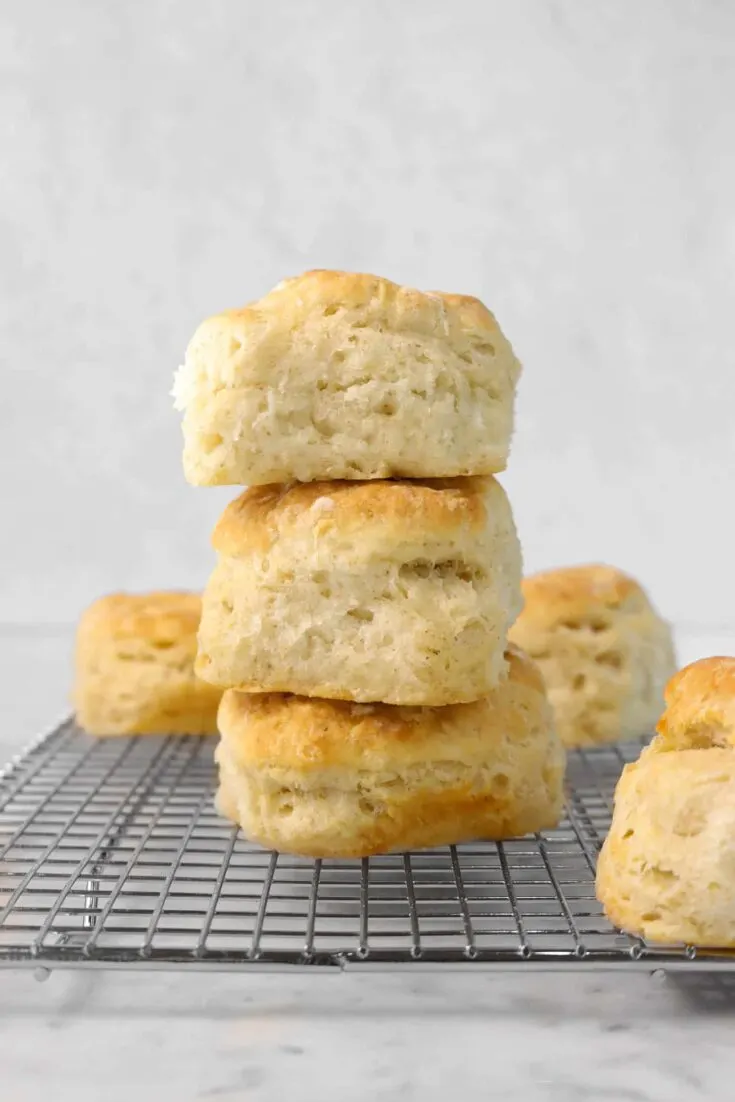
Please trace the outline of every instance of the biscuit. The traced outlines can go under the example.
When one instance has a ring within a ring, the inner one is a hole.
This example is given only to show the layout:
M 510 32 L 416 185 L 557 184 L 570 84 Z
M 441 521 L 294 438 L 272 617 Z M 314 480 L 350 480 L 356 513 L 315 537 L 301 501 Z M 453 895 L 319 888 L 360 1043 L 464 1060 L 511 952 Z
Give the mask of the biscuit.
M 596 745 L 645 735 L 651 730 L 662 708 L 664 686 L 676 667 L 671 628 L 658 615 L 641 587 L 631 578 L 609 566 L 591 565 L 565 568 L 537 574 L 523 580 L 524 609 L 508 636 L 537 662 L 543 674 L 561 738 L 568 747 Z
M 103 597 L 88 608 L 79 622 L 76 645 L 76 673 L 73 697 L 78 723 L 92 735 L 177 733 L 216 734 L 216 714 L 222 692 L 195 677 L 196 634 L 201 612 L 199 595 L 176 592 L 157 592 L 143 595 L 116 594 Z
M 192 338 L 174 384 L 176 407 L 184 412 L 184 472 L 192 485 L 260 485 L 282 482 L 402 477 L 425 478 L 488 474 L 505 469 L 513 425 L 514 395 L 521 368 L 492 314 L 474 297 L 418 292 L 375 276 L 317 270 L 283 282 L 258 302 L 205 320 Z
M 212 536 L 219 560 L 204 593 L 196 673 L 215 685 L 253 692 L 283 691 L 307 696 L 408 705 L 441 705 L 478 699 L 494 687 L 505 672 L 504 651 L 507 630 L 520 609 L 520 551 L 509 502 L 499 483 L 489 478 L 415 482 L 316 483 L 249 489 L 227 507 Z
M 551 713 L 537 668 L 524 656 L 514 650 L 508 654 L 509 677 L 494 693 L 473 703 L 439 708 L 401 708 L 382 704 L 362 705 L 277 694 L 250 695 L 231 690 L 224 694 L 218 718 L 222 737 L 216 752 L 221 776 L 217 804 L 221 813 L 239 823 L 248 838 L 270 848 L 312 857 L 359 857 L 393 851 L 449 844 L 475 838 L 500 840 L 556 826 L 561 813 L 565 753 L 553 730 Z
M 617 785 L 612 824 L 598 860 L 596 893 L 611 921 L 620 928 L 654 942 L 671 944 L 682 942 L 705 947 L 735 947 L 735 755 L 731 749 L 687 749 L 661 753 L 662 747 L 645 749 L 638 762 L 626 766 Z

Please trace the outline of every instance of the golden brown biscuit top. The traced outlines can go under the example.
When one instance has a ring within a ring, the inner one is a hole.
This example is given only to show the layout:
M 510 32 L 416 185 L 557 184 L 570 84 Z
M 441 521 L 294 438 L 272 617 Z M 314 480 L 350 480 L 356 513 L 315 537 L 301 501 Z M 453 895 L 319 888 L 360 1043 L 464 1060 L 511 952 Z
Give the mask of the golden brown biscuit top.
M 82 615 L 79 625 L 79 635 L 86 640 L 96 637 L 120 640 L 136 639 L 159 645 L 169 643 L 173 644 L 186 637 L 196 637 L 201 615 L 201 597 L 195 593 L 179 591 L 156 591 L 144 594 L 115 593 L 98 599 Z
M 387 279 L 369 274 L 322 270 L 314 270 L 284 280 L 262 298 L 242 308 L 228 310 L 205 321 L 199 330 L 225 328 L 246 333 L 267 324 L 269 316 L 277 314 L 283 327 L 297 327 L 309 315 L 318 313 L 327 319 L 342 310 L 367 309 L 367 321 L 374 320 L 396 331 L 412 331 L 423 334 L 441 334 L 450 337 L 467 330 L 502 336 L 494 316 L 478 299 L 470 296 L 421 291 L 399 285 Z
M 650 607 L 645 591 L 634 579 L 614 567 L 598 564 L 591 564 L 561 568 L 535 574 L 524 578 L 522 584 L 525 607 L 520 619 L 546 630 L 565 624 L 573 624 L 576 618 L 583 618 L 596 611 L 614 612 L 637 611 Z
M 336 767 L 391 771 L 398 767 L 440 761 L 471 763 L 487 757 L 488 745 L 495 741 L 500 744 L 526 737 L 531 726 L 546 718 L 547 705 L 541 676 L 534 663 L 516 648 L 508 648 L 509 679 L 491 695 L 473 703 L 439 707 L 401 707 L 382 704 L 358 704 L 278 694 L 247 694 L 232 690 L 225 691 L 217 720 L 223 738 L 242 765 L 270 762 L 281 767 L 310 771 Z
M 665 690 L 666 708 L 657 726 L 658 737 L 656 741 L 658 749 L 698 748 L 735 746 L 735 658 L 720 656 L 701 659 L 683 668 L 670 679 Z
M 225 554 L 235 555 L 251 550 L 265 550 L 277 540 L 308 529 L 320 534 L 332 530 L 349 533 L 375 526 L 388 536 L 426 532 L 447 534 L 466 529 L 481 531 L 486 525 L 489 507 L 508 507 L 503 488 L 492 477 L 414 481 L 337 481 L 251 487 L 227 506 L 212 534 L 212 547 Z

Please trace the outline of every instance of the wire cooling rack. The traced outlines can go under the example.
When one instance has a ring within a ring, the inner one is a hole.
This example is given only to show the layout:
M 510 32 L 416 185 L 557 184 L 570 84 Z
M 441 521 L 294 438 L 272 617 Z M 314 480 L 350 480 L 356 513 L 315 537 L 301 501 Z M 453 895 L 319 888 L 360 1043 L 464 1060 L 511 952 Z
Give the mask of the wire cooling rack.
M 735 958 L 678 947 L 656 949 L 613 930 L 593 895 L 596 856 L 610 820 L 613 788 L 624 762 L 637 756 L 640 744 L 570 754 L 566 817 L 557 829 L 503 843 L 484 842 L 353 861 L 301 859 L 264 850 L 249 843 L 213 810 L 215 739 L 187 736 L 91 739 L 68 720 L 0 777 L 0 965 L 37 967 L 236 968 L 338 967 L 566 967 L 735 968 Z

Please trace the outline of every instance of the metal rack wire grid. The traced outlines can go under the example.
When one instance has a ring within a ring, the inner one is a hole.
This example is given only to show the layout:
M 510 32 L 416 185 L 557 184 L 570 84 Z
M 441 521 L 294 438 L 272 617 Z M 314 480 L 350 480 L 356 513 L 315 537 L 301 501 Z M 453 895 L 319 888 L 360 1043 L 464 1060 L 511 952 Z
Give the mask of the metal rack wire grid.
M 606 920 L 593 892 L 596 856 L 610 821 L 613 789 L 623 764 L 638 755 L 640 743 L 570 754 L 565 818 L 555 830 L 503 843 L 482 842 L 352 861 L 304 859 L 267 851 L 247 842 L 212 806 L 216 779 L 212 738 L 188 736 L 91 739 L 68 720 L 12 766 L 0 780 L 0 965 L 43 967 L 331 967 L 512 966 L 686 967 L 727 968 L 735 966 L 731 954 L 696 953 L 687 947 L 655 948 L 617 932 Z

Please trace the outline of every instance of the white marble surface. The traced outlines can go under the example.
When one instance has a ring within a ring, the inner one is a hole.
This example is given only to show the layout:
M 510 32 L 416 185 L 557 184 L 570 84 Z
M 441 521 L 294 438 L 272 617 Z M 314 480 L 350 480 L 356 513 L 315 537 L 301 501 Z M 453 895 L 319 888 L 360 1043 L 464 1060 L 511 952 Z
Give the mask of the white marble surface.
M 53 972 L 47 983 L 37 984 L 29 972 L 0 972 L 0 1099 L 20 1102 L 130 1102 L 280 1101 L 292 1097 L 332 1102 L 375 1102 L 385 1099 L 445 1102 L 448 1098 L 570 1102 L 682 1102 L 701 1098 L 724 1102 L 732 1097 L 735 980 L 705 976 L 669 977 L 662 982 L 643 973 L 540 973 L 521 967 L 512 973 L 428 973 L 417 970 L 390 975 L 371 972 L 226 975 L 149 972 Z M 0 640 L 3 711 L 0 756 L 7 757 L 64 710 L 69 674 L 70 638 L 28 632 Z M 733 649 L 735 631 L 718 635 L 677 634 L 681 660 Z
M 0 4 L 0 464 L 4 477 L 0 621 L 71 623 L 86 602 L 111 588 L 201 584 L 212 565 L 208 532 L 230 491 L 191 491 L 181 477 L 179 424 L 167 392 L 187 341 L 202 316 L 260 295 L 283 276 L 311 267 L 339 266 L 379 272 L 416 285 L 477 293 L 493 307 L 524 363 L 516 440 L 507 477 L 529 568 L 602 558 L 637 574 L 670 619 L 702 626 L 733 623 L 731 475 L 735 465 L 732 303 L 735 298 L 735 4 L 713 0 L 523 0 L 374 0 L 370 3 L 305 0 L 258 4 L 234 0 L 130 0 L 95 4 L 85 0 L 21 0 Z
M 51 1096 L 57 1102 L 191 1102 L 202 1100 L 280 1102 L 288 1098 L 343 1102 L 521 1099 L 525 1102 L 681 1102 L 697 1099 L 726 1102 L 732 1097 L 734 988 L 712 979 L 658 982 L 638 973 L 621 977 L 485 974 L 477 978 L 418 975 L 257 976 L 83 975 L 56 974 L 45 984 L 36 984 L 29 975 L 0 974 L 2 1096 L 10 1102 L 38 1102 Z

